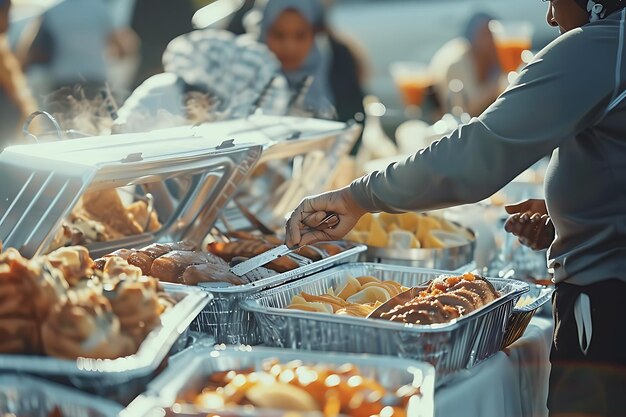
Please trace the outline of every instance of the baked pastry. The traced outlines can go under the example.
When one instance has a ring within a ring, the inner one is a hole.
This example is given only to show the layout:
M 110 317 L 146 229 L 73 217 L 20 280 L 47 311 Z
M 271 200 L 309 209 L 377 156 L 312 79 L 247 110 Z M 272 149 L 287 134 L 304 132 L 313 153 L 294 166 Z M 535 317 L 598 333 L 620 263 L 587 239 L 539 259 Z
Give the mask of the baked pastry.
M 149 332 L 160 324 L 160 315 L 165 310 L 165 306 L 159 301 L 157 280 L 147 277 L 141 277 L 135 280 L 120 281 L 112 291 L 105 292 L 106 297 L 110 300 L 111 306 L 113 311 L 119 320 L 122 333 L 131 337 L 137 346 L 141 344 Z
M 94 269 L 102 271 L 105 265 L 108 258 L 113 257 L 118 257 L 127 260 L 131 254 L 135 254 L 136 250 L 124 249 L 119 249 L 98 259 L 94 260 L 93 267 Z
M 0 255 L 0 317 L 19 317 L 40 320 L 45 317 L 50 309 L 64 294 L 68 286 L 60 271 L 55 268 L 44 258 L 39 258 L 28 260 L 22 257 L 15 249 L 10 248 Z
M 93 261 L 90 256 L 88 249 L 82 246 L 74 246 L 70 247 L 60 248 L 46 255 L 46 257 L 53 267 L 57 268 L 62 272 L 65 279 L 70 285 L 75 285 L 79 280 L 92 275 L 93 271 L 92 269 Z
M 115 285 L 120 281 L 136 281 L 140 279 L 142 275 L 142 270 L 135 266 L 131 265 L 121 257 L 114 256 L 107 258 L 107 259 L 102 270 L 103 282 Z
M 116 189 L 106 189 L 97 191 L 87 192 L 82 196 L 80 208 L 88 213 L 91 218 L 102 223 L 107 227 L 107 231 L 112 239 L 117 239 L 123 237 L 143 233 L 143 227 L 129 216 L 122 202 Z
M 146 231 L 153 231 L 158 230 L 162 226 L 158 219 L 156 211 L 148 212 L 148 208 L 147 204 L 143 201 L 139 200 L 131 204 L 125 208 L 127 213 L 131 216 L 131 218 L 141 226 Z
M 41 349 L 41 344 L 39 328 L 37 321 L 32 319 L 22 318 L 0 318 L 0 354 L 40 353 Z
M 89 296 L 83 297 L 69 296 L 64 303 L 58 303 L 43 324 L 41 330 L 44 351 L 51 356 L 66 359 L 75 359 L 81 357 L 99 359 L 114 359 L 130 355 L 136 352 L 137 345 L 130 337 L 121 333 L 119 320 L 113 313 L 111 305 L 107 299 L 92 292 Z

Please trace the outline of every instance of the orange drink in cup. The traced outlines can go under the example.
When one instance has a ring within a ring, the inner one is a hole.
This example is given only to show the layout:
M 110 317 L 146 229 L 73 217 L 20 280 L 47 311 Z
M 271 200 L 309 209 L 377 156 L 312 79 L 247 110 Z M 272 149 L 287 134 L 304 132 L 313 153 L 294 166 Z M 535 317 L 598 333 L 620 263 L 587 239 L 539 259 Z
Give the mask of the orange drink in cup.
M 523 62 L 522 57 L 523 52 L 530 49 L 532 41 L 533 27 L 531 23 L 523 21 L 500 21 L 494 20 L 489 23 L 489 28 L 493 34 L 502 70 L 506 73 L 517 71 Z
M 401 93 L 406 106 L 421 106 L 426 95 L 428 89 L 433 83 L 433 78 L 429 69 L 428 65 L 417 62 L 396 62 L 391 65 L 390 70 L 393 79 Z

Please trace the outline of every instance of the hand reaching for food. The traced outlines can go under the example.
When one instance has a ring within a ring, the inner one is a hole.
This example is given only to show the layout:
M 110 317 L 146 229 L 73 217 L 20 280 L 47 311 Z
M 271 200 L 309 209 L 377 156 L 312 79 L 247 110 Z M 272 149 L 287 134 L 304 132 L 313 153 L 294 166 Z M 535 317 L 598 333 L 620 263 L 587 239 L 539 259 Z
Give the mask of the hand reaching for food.
M 520 243 L 534 250 L 541 250 L 546 249 L 553 243 L 555 236 L 555 231 L 554 226 L 548 213 L 545 201 L 540 199 L 530 199 L 520 203 L 506 206 L 505 209 L 510 215 L 504 226 L 505 230 L 510 233 L 519 238 Z
M 290 247 L 301 246 L 321 241 L 332 241 L 341 239 L 354 227 L 357 222 L 366 212 L 352 197 L 349 186 L 341 189 L 304 199 L 291 214 L 286 224 L 286 244 Z M 320 224 L 331 213 L 336 214 L 339 220 L 335 227 L 319 228 Z

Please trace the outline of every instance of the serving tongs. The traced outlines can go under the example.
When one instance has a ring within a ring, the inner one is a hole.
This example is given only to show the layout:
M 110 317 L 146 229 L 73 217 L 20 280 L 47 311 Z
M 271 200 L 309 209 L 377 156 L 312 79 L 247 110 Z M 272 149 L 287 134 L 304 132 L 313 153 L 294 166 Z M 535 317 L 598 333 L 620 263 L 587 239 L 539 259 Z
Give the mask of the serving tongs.
M 283 244 L 247 260 L 231 268 L 230 271 L 234 274 L 241 277 L 252 271 L 277 259 L 300 249 L 300 246 L 291 248 Z M 316 226 L 309 229 L 312 230 L 320 230 L 331 229 L 335 227 L 339 224 L 339 217 L 334 213 L 330 213 Z M 291 256 L 296 256 L 296 254 L 292 254 Z

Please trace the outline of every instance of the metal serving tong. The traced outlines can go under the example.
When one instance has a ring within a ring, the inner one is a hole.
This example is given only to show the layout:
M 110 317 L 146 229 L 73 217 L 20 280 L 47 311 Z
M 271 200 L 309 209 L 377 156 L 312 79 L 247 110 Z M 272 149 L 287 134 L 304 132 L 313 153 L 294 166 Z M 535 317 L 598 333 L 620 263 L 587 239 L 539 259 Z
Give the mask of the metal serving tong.
M 286 255 L 297 250 L 301 247 L 290 248 L 284 244 L 277 247 L 258 255 L 230 268 L 230 271 L 237 276 L 242 276 L 278 258 Z M 340 220 L 338 216 L 334 213 L 330 213 L 317 225 L 309 230 L 319 230 L 332 229 L 338 225 Z

